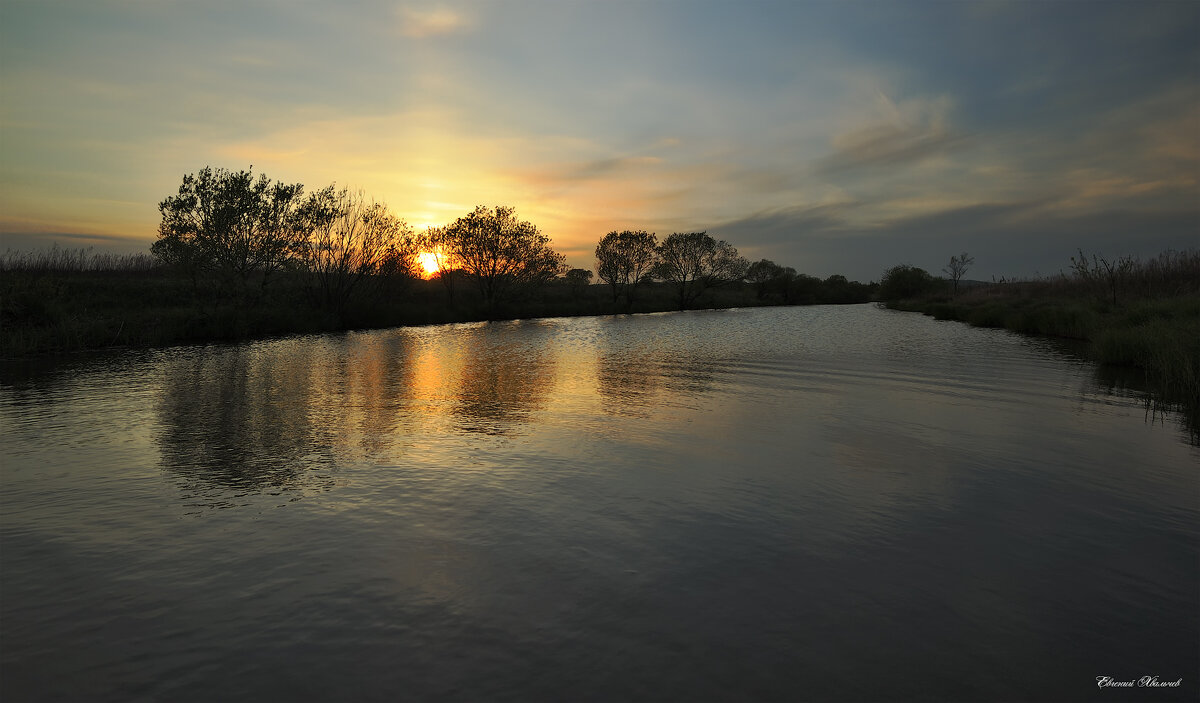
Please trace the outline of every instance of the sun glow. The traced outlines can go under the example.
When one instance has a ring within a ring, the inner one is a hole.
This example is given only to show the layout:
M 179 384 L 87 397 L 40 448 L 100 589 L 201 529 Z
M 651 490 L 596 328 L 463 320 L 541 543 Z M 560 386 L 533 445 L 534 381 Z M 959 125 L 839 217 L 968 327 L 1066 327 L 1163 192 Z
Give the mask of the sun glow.
M 424 272 L 425 278 L 430 278 L 437 274 L 440 269 L 438 254 L 431 252 L 423 252 L 418 255 L 418 262 Z

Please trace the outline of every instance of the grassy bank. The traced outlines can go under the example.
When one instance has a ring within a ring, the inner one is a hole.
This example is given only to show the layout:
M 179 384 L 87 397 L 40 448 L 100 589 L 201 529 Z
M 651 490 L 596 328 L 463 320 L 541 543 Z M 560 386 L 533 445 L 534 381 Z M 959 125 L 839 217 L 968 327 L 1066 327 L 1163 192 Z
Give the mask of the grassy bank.
M 518 298 L 486 308 L 471 280 L 457 274 L 445 281 L 381 276 L 367 280 L 347 303 L 332 307 L 313 289 L 311 280 L 299 271 L 274 277 L 265 288 L 257 285 L 235 294 L 211 281 L 199 283 L 144 256 L 94 257 L 58 250 L 22 261 L 9 260 L 0 275 L 0 357 L 8 358 L 123 346 L 152 346 L 252 339 L 278 335 L 485 320 L 668 311 L 679 308 L 677 292 L 669 283 L 641 283 L 632 305 L 623 297 L 615 303 L 608 285 L 576 285 L 562 278 L 526 291 Z M 779 304 L 783 301 L 748 284 L 738 283 L 705 290 L 692 307 L 723 308 Z M 836 302 L 866 302 L 866 287 L 859 294 Z
M 954 297 L 940 290 L 915 298 L 886 301 L 890 308 L 922 312 L 938 319 L 962 321 L 975 326 L 1001 328 L 1027 334 L 1087 340 L 1091 358 L 1101 363 L 1142 368 L 1149 382 L 1161 390 L 1166 398 L 1194 409 L 1200 405 L 1200 252 L 1168 252 L 1149 262 L 1131 261 L 1119 277 L 1097 277 L 1078 273 L 1045 279 L 975 286 Z

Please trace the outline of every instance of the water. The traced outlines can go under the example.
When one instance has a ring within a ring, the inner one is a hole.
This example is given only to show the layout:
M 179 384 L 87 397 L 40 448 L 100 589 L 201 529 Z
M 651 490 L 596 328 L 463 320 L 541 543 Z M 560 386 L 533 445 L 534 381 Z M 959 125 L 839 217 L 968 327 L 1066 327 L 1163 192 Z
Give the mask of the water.
M 1148 412 L 1142 400 L 1098 385 L 1094 369 L 1043 341 L 866 306 L 767 309 L 439 326 L 92 356 L 5 367 L 0 395 L 3 458 L 0 502 L 0 695 L 5 700 L 999 700 L 1194 700 L 1200 685 L 1200 455 L 1177 416 Z M 1183 680 L 1180 689 L 1100 689 L 1097 675 Z

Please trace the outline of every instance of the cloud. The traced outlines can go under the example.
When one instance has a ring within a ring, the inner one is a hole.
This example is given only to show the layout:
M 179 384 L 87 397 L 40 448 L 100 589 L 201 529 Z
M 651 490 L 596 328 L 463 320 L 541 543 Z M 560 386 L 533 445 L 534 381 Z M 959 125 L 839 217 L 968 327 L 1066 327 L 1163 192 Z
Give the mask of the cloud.
M 818 161 L 816 169 L 818 174 L 829 175 L 854 170 L 897 165 L 921 161 L 929 157 L 946 153 L 963 145 L 967 141 L 965 136 L 948 126 L 947 119 L 951 101 L 945 97 L 932 100 L 913 100 L 899 106 L 880 92 L 877 97 L 882 118 L 863 126 L 835 135 L 832 141 L 834 153 Z
M 565 183 L 573 183 L 608 178 L 626 177 L 637 170 L 662 163 L 662 158 L 646 156 L 630 156 L 597 159 L 586 161 L 554 165 L 549 167 L 520 173 L 519 177 L 532 184 L 559 186 Z
M 852 234 L 847 215 L 855 203 L 846 202 L 811 206 L 799 206 L 762 212 L 722 223 L 712 228 L 713 232 L 720 232 L 732 241 L 736 238 L 752 239 L 755 245 L 790 243 L 800 238 L 823 237 Z
M 72 249 L 92 247 L 105 251 L 136 253 L 147 251 L 147 242 L 142 239 L 93 233 L 58 231 L 0 231 L 0 248 L 22 251 L 31 251 L 44 249 L 56 244 L 62 247 Z M 0 229 L 4 228 L 5 223 L 0 223 Z
M 818 167 L 819 173 L 830 174 L 867 167 L 888 166 L 923 160 L 928 157 L 944 153 L 960 145 L 965 139 L 960 135 L 925 127 L 908 127 L 893 125 L 879 125 L 840 135 L 834 140 L 835 154 L 820 161 Z
M 1077 248 L 1112 255 L 1154 256 L 1166 249 L 1185 249 L 1194 245 L 1195 232 L 1200 230 L 1200 205 L 1165 210 L 1118 208 L 1071 214 L 1054 207 L 1053 199 L 1033 199 L 1024 201 L 984 203 L 865 223 L 861 213 L 887 208 L 885 203 L 847 203 L 764 212 L 724 223 L 712 229 L 754 258 L 761 256 L 821 277 L 836 273 L 862 281 L 878 278 L 881 272 L 898 263 L 909 263 L 937 273 L 951 254 L 966 250 L 977 258 L 974 275 L 982 279 L 994 275 L 1025 276 L 1054 274 L 1065 267 Z
M 412 38 L 425 38 L 458 33 L 468 28 L 469 24 L 468 18 L 463 14 L 444 8 L 419 9 L 406 7 L 400 10 L 400 33 L 404 36 Z

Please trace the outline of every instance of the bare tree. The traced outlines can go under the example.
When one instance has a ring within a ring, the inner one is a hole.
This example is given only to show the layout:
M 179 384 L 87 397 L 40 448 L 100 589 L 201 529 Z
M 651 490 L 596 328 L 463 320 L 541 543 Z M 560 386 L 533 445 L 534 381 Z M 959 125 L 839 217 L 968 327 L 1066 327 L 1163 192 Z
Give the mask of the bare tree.
M 477 282 L 485 306 L 490 312 L 499 303 L 507 301 L 524 289 L 547 282 L 567 270 L 564 256 L 554 251 L 549 245 L 549 238 L 530 222 L 517 220 L 513 207 L 498 206 L 494 209 L 479 205 L 474 211 L 458 219 L 444 229 L 444 246 L 464 272 Z
M 611 286 L 614 304 L 623 290 L 626 295 L 628 305 L 632 307 L 637 287 L 652 270 L 657 260 L 657 235 L 642 230 L 634 231 L 625 230 L 620 232 L 614 231 L 607 234 L 601 239 L 595 250 L 597 272 L 600 278 Z
M 336 191 L 331 186 L 312 195 L 304 207 L 313 226 L 304 249 L 303 260 L 323 301 L 340 311 L 367 279 L 378 274 L 410 277 L 414 275 L 416 242 L 411 229 L 405 222 L 389 212 L 385 205 L 369 200 L 362 192 Z
M 969 268 L 974 263 L 974 259 L 965 252 L 958 256 L 952 256 L 947 266 L 943 270 L 951 279 L 953 286 L 953 295 L 957 295 L 959 282 Z
M 674 284 L 677 290 L 680 308 L 685 310 L 707 289 L 740 280 L 744 277 L 750 263 L 739 255 L 735 247 L 723 240 L 716 240 L 704 232 L 672 233 L 658 248 L 658 264 L 655 270 L 656 276 Z

